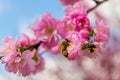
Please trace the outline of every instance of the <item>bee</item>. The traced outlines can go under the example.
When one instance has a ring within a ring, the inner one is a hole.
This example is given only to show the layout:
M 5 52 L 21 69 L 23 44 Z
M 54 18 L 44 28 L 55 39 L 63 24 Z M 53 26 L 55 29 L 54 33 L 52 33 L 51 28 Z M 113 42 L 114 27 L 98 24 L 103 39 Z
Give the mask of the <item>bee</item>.
M 96 49 L 96 45 L 95 45 L 91 43 L 89 43 L 85 44 L 82 48 L 82 50 L 86 51 L 90 51 L 91 56 L 94 58 L 96 58 L 96 56 L 94 52 Z
M 61 46 L 61 50 L 62 54 L 66 57 L 68 57 L 69 53 L 68 54 L 67 47 L 69 46 L 69 42 L 71 42 L 67 39 L 66 38 L 63 42 L 62 40 Z

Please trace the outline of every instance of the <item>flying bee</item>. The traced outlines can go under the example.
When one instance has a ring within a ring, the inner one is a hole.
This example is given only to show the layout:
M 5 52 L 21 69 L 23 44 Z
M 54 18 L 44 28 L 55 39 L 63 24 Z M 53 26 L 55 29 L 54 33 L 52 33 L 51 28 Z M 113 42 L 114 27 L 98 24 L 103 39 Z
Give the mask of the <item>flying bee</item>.
M 62 40 L 61 46 L 61 50 L 62 54 L 66 57 L 68 57 L 69 53 L 68 54 L 67 47 L 69 46 L 69 42 L 71 42 L 67 39 L 66 38 L 63 42 Z

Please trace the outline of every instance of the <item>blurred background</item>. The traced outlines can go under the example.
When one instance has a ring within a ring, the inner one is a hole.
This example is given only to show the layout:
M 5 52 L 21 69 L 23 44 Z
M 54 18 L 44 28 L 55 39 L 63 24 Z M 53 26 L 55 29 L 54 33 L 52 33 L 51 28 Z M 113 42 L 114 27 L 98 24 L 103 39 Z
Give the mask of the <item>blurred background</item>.
M 120 54 L 120 0 L 109 0 L 101 5 L 96 9 L 94 11 L 90 12 L 88 16 L 91 21 L 91 24 L 94 25 L 97 18 L 102 19 L 110 26 L 111 34 L 111 38 L 107 48 L 106 48 L 104 53 L 99 57 L 94 59 L 90 59 L 86 57 L 79 57 L 75 60 L 73 61 L 69 61 L 61 55 L 53 55 L 47 54 L 49 55 L 43 55 L 46 61 L 45 70 L 35 75 L 33 75 L 26 77 L 25 78 L 18 75 L 19 74 L 14 74 L 6 72 L 2 63 L 0 63 L 0 80 L 120 80 L 120 67 L 119 69 L 120 63 L 120 58 L 119 60 Z M 21 36 L 22 33 L 26 33 L 31 36 L 32 34 L 30 28 L 34 23 L 35 19 L 40 18 L 41 15 L 46 12 L 50 12 L 51 14 L 61 20 L 64 14 L 64 10 L 65 6 L 64 6 L 57 0 L 0 0 L 0 40 L 1 40 L 7 36 L 13 36 L 11 37 Z M 91 7 L 95 6 L 95 3 L 91 0 L 83 0 L 85 5 L 87 5 Z

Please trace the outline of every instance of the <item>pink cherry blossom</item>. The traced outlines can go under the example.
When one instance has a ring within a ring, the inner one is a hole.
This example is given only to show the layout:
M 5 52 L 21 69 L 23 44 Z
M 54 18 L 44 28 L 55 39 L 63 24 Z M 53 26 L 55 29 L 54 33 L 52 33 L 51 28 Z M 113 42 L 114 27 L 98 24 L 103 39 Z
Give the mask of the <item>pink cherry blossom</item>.
M 79 33 L 79 34 L 81 37 L 83 41 L 88 41 L 89 40 L 91 36 L 90 35 L 90 31 L 86 30 L 87 29 L 82 29 Z
M 94 41 L 97 42 L 105 44 L 107 41 L 108 43 L 108 41 L 110 37 L 110 31 L 108 26 L 106 25 L 105 24 L 103 21 L 98 22 L 97 20 L 96 22 L 96 26 L 94 30 L 95 32 L 95 36 Z
M 52 17 L 50 13 L 45 13 L 44 15 L 43 13 L 41 20 L 36 20 L 34 26 L 32 28 L 36 37 L 40 40 L 45 40 L 49 38 L 51 36 L 56 34 L 56 30 L 58 22 L 58 20 L 53 17 Z
M 5 56 L 2 58 L 3 62 L 6 62 L 8 61 L 13 57 L 17 55 L 13 53 L 16 53 L 16 51 L 18 44 L 18 39 L 16 37 L 15 41 L 12 37 L 9 36 L 4 39 L 3 40 L 3 46 L 0 47 L 0 51 L 1 55 Z
M 77 3 L 72 6 L 68 6 L 65 11 L 65 15 L 64 19 L 66 23 L 67 24 L 71 26 L 72 26 L 73 30 L 79 31 L 86 28 L 89 30 L 91 29 L 90 24 L 90 22 L 86 15 L 86 11 L 83 6 L 83 5 L 79 2 Z
M 110 33 L 109 28 L 107 25 L 105 25 L 103 21 L 98 22 L 97 20 L 96 24 L 96 27 L 94 29 L 94 34 L 93 32 L 91 37 L 94 38 L 92 40 L 88 42 L 83 45 L 83 52 L 82 53 L 87 56 L 90 57 L 95 57 L 102 53 L 103 52 L 102 49 L 103 51 L 103 46 L 105 46 L 105 45 L 108 41 L 110 37 Z
M 95 58 L 101 54 L 102 54 L 101 46 L 98 45 L 98 43 L 96 43 L 92 42 L 94 43 L 89 43 L 83 44 L 82 48 L 84 46 L 85 48 L 85 45 L 88 46 L 86 49 L 82 49 L 80 54 L 79 52 L 80 56 L 82 54 L 84 56 L 90 57 L 91 58 Z
M 57 27 L 57 31 L 61 38 L 65 38 L 67 36 L 68 32 L 73 30 L 72 26 L 65 23 L 67 22 L 64 20 L 62 20 L 59 25 L 61 26 Z
M 36 42 L 37 44 L 37 39 L 33 38 L 31 38 L 27 35 L 23 33 L 21 38 L 20 39 L 20 45 L 24 47 L 35 44 Z
M 43 41 L 43 46 L 46 50 L 47 51 L 53 53 L 58 53 L 59 52 L 58 48 L 59 50 L 59 42 L 58 37 L 57 37 L 53 35 L 54 36 L 49 37 L 44 43 Z
M 21 61 L 23 61 L 22 65 L 21 63 L 22 67 L 22 70 L 20 70 L 21 72 L 19 73 L 23 75 L 21 76 L 26 76 L 32 74 L 36 74 L 36 73 L 41 71 L 42 69 L 43 71 L 44 65 L 44 61 L 42 57 L 35 51 L 37 50 L 29 51 L 31 50 L 26 50 L 26 51 L 22 53 L 21 57 Z
M 59 0 L 61 4 L 66 5 L 64 6 L 74 4 L 76 2 L 80 0 Z
M 78 31 L 79 31 L 86 28 L 86 29 L 90 29 L 90 23 L 88 18 L 87 17 L 80 14 L 75 14 L 71 15 L 71 21 L 70 21 L 73 27 L 75 27 L 75 30 Z
M 42 58 L 36 53 L 36 50 L 30 51 L 31 50 L 27 50 L 25 51 L 21 54 L 19 51 L 16 56 L 11 58 L 9 61 L 4 63 L 5 65 L 5 67 L 8 72 L 12 72 L 15 73 L 19 72 L 19 74 L 23 76 L 27 76 L 31 74 L 35 74 L 40 71 L 44 68 L 43 65 L 44 67 L 44 62 Z
M 51 52 L 52 51 L 50 50 L 58 45 L 58 33 L 57 35 L 58 31 L 57 33 L 57 27 L 59 27 L 59 20 L 55 19 L 57 18 L 52 17 L 50 13 L 47 13 L 43 15 L 41 20 L 39 21 L 40 20 L 35 21 L 35 24 L 32 29 L 33 29 L 34 32 L 37 39 L 41 41 L 43 41 L 43 46 L 46 50 Z

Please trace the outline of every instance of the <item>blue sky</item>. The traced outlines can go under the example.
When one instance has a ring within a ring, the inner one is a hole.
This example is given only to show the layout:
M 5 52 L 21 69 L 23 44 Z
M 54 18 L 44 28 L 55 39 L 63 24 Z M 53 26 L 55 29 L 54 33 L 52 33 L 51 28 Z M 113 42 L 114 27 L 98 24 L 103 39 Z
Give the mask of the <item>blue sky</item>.
M 42 13 L 48 12 L 52 13 L 52 15 L 58 18 L 62 18 L 63 14 L 64 8 L 58 1 L 59 0 L 0 0 L 0 41 L 3 38 L 7 37 L 5 36 L 10 36 L 14 37 L 18 34 L 20 34 L 21 30 L 22 27 L 22 32 L 27 30 L 23 30 L 23 29 L 27 29 L 23 27 L 27 27 L 32 24 L 33 24 L 33 23 L 35 19 L 40 17 L 40 15 L 44 14 Z M 4 69 L 2 64 L 0 62 L 0 73 L 6 73 Z
M 61 18 L 63 14 L 63 8 L 58 1 L 59 0 L 0 0 L 0 5 L 1 5 L 0 7 L 2 7 L 2 10 L 0 10 L 0 38 L 3 38 L 9 35 L 13 36 L 15 37 L 18 32 L 19 34 L 19 29 L 21 28 L 17 28 L 21 26 L 19 25 L 26 22 L 29 22 L 31 25 L 30 21 L 31 23 L 33 18 L 34 19 L 40 17 L 40 15 L 46 12 L 50 12 L 56 17 Z

